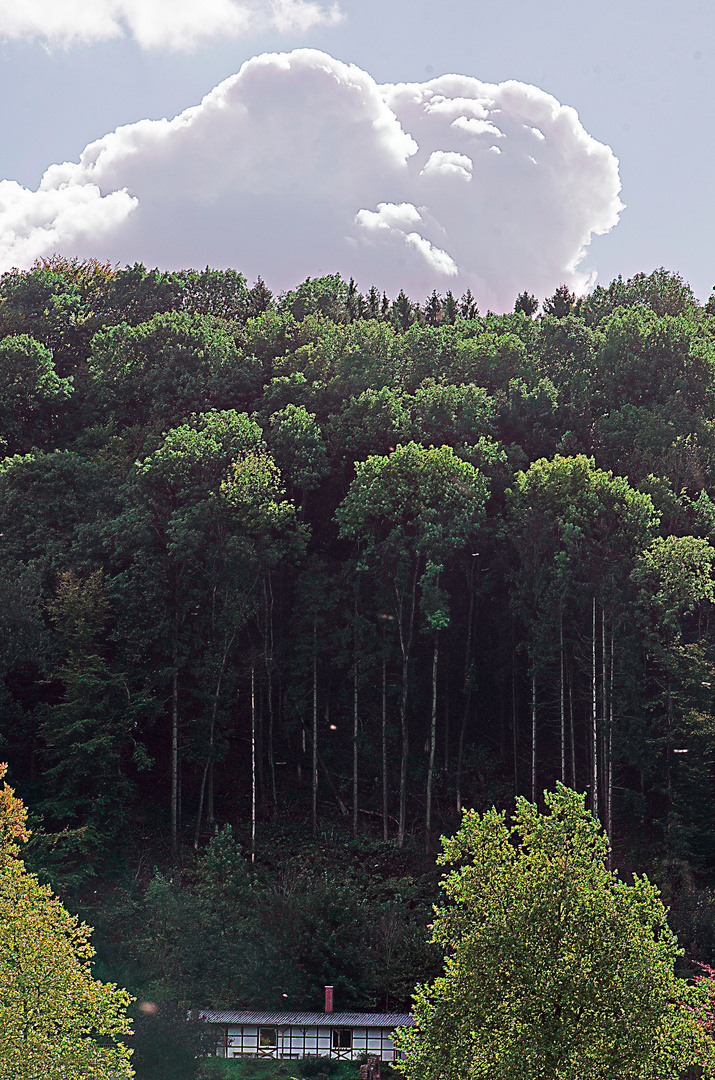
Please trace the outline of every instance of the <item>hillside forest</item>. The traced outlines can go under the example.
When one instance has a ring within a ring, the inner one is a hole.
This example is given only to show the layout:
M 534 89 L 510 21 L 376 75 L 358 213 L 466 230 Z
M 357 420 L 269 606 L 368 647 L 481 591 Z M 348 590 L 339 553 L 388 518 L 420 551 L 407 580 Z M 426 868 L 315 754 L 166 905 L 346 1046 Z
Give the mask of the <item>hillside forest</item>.
M 31 815 L 30 863 L 96 931 L 97 973 L 147 998 L 216 1007 L 321 1008 L 323 984 L 334 984 L 338 1009 L 408 1008 L 415 983 L 433 977 L 441 961 L 425 930 L 438 894 L 434 857 L 440 833 L 454 833 L 463 808 L 512 807 L 515 793 L 535 800 L 560 780 L 582 793 L 611 836 L 614 868 L 649 873 L 662 889 L 687 959 L 711 963 L 715 954 L 715 618 L 715 296 L 703 307 L 679 275 L 663 270 L 615 281 L 578 300 L 564 285 L 542 300 L 522 292 L 510 314 L 480 313 L 472 296 L 389 297 L 334 276 L 308 280 L 281 296 L 231 270 L 169 272 L 53 258 L 0 278 L 0 756 Z

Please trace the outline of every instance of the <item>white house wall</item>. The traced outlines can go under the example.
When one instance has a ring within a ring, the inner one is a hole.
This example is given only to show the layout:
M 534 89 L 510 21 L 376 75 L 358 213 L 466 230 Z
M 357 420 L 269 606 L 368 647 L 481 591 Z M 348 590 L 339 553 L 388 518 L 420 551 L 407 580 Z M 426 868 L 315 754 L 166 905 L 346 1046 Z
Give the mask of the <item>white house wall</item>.
M 298 1058 L 308 1055 L 329 1056 L 353 1060 L 366 1052 L 387 1060 L 393 1060 L 395 1056 L 394 1044 L 390 1036 L 392 1028 L 358 1027 L 340 1030 L 351 1030 L 351 1048 L 342 1048 L 333 1046 L 333 1028 L 324 1026 L 303 1026 L 253 1025 L 226 1025 L 220 1049 L 221 1055 L 229 1058 L 243 1056 L 285 1058 Z M 276 1036 L 275 1045 L 269 1045 L 266 1037 L 274 1029 Z M 260 1038 L 261 1028 L 264 1032 L 264 1039 Z

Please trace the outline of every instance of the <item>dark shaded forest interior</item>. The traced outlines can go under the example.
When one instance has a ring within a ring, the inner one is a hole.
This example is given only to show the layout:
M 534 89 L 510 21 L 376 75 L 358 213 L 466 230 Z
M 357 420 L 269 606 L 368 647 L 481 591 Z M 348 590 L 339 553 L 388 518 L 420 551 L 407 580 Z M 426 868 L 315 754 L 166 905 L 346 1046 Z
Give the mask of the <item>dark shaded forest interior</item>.
M 9 779 L 32 812 L 31 864 L 96 931 L 97 973 L 145 997 L 219 1007 L 320 1008 L 324 984 L 334 984 L 338 1009 L 408 1008 L 414 984 L 436 975 L 441 961 L 425 930 L 439 893 L 434 858 L 440 834 L 456 830 L 462 808 L 512 807 L 515 792 L 535 799 L 559 780 L 583 792 L 613 839 L 613 863 L 624 873 L 647 871 L 661 886 L 688 958 L 712 963 L 715 953 L 713 546 L 715 521 L 715 297 L 702 307 L 679 276 L 664 270 L 613 282 L 578 300 L 563 286 L 542 304 L 524 292 L 510 315 L 480 314 L 472 296 L 433 295 L 423 304 L 359 291 L 337 275 L 311 280 L 278 297 L 233 271 L 163 272 L 56 258 L 0 278 L 0 665 L 0 756 L 10 764 Z

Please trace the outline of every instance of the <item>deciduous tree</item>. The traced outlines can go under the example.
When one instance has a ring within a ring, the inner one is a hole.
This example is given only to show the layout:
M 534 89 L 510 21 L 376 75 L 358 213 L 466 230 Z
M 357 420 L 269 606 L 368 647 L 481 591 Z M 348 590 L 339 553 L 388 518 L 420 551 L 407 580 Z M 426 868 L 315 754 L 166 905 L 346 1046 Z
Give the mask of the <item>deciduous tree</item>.
M 584 804 L 584 797 L 559 784 L 556 793 L 545 793 L 546 811 L 521 798 L 509 823 L 504 812 L 465 812 L 461 828 L 452 839 L 445 840 L 439 862 L 451 867 L 442 882 L 449 904 L 437 910 L 432 936 L 447 952 L 444 975 L 417 991 L 414 1028 L 404 1030 L 398 1040 L 407 1058 L 398 1066 L 410 1080 L 463 1080 L 465 1076 L 495 1080 L 574 1080 L 618 1075 L 651 1080 L 676 1080 L 686 1067 L 715 1065 L 715 1047 L 696 1020 L 697 1007 L 707 1002 L 707 992 L 676 977 L 674 969 L 679 950 L 657 890 L 644 876 L 627 884 L 606 868 L 608 841 Z
M 27 839 L 24 808 L 6 783 L 0 793 L 0 1079 L 5 1080 L 85 1080 L 90 1076 L 99 1080 L 116 1080 L 133 1077 L 129 1052 L 120 1040 L 130 1032 L 126 1010 L 131 998 L 127 992 L 92 978 L 90 928 L 68 913 L 48 887 L 40 885 L 35 875 L 28 873 L 19 857 L 19 844 Z M 7 767 L 0 765 L 0 780 Z

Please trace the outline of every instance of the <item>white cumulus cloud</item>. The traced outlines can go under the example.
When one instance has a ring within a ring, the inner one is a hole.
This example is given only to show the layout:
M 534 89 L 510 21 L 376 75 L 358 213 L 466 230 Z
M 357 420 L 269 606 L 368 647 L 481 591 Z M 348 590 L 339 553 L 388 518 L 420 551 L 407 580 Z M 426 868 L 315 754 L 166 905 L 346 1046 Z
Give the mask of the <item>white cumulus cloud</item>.
M 344 19 L 337 2 L 328 7 L 313 0 L 201 0 L 201 4 L 195 0 L 0 0 L 0 36 L 9 39 L 38 40 L 50 45 L 88 44 L 129 35 L 144 49 L 190 50 L 209 40 L 244 37 L 274 30 L 283 33 L 303 33 L 319 25 L 335 25 Z
M 471 176 L 473 169 L 473 163 L 470 157 L 454 152 L 434 151 L 430 156 L 420 175 L 428 175 L 432 174 L 445 175 L 453 174 L 468 182 L 471 181 Z
M 420 84 L 378 85 L 365 71 L 312 49 L 253 57 L 195 106 L 169 120 L 143 120 L 120 128 L 88 146 L 77 161 L 49 166 L 36 192 L 9 181 L 0 182 L 0 270 L 29 266 L 35 258 L 54 252 L 172 268 L 207 265 L 237 267 L 253 280 L 260 274 L 275 289 L 287 288 L 306 277 L 338 271 L 367 288 L 373 283 L 392 294 L 402 287 L 417 299 L 437 290 L 471 288 L 483 308 L 508 309 L 523 288 L 543 297 L 562 281 L 583 292 L 594 276 L 581 265 L 592 235 L 610 231 L 620 213 L 618 162 L 609 147 L 595 141 L 582 126 L 575 111 L 538 88 L 512 81 L 494 86 L 468 76 L 446 75 Z

